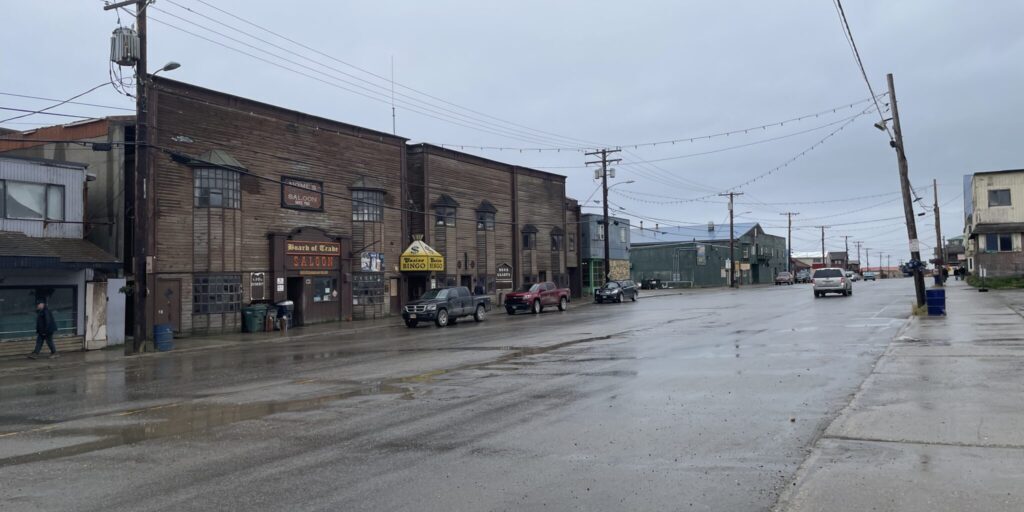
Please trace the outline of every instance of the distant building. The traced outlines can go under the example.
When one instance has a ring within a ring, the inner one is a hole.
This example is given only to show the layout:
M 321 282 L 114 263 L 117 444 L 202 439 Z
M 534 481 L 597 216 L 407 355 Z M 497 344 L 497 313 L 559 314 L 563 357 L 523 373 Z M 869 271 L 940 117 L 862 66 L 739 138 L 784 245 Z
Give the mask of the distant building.
M 946 242 L 944 250 L 944 262 L 948 265 L 952 265 L 957 266 L 965 264 L 966 257 L 965 253 L 966 249 L 964 245 L 964 239 L 962 235 L 948 239 Z
M 630 275 L 630 258 L 631 242 L 630 223 L 628 219 L 616 217 L 609 217 L 610 229 L 604 230 L 602 214 L 581 214 L 580 219 L 580 243 L 581 247 L 580 262 L 583 295 L 591 295 L 594 289 L 604 284 L 604 241 L 607 233 L 609 244 L 610 279 L 628 279 Z
M 848 270 L 849 262 L 848 253 L 844 251 L 831 251 L 827 253 L 827 260 L 830 267 L 840 268 Z
M 639 282 L 649 279 L 656 279 L 671 286 L 708 287 L 729 285 L 729 250 L 730 232 L 728 224 L 720 225 L 709 223 L 705 225 L 697 225 L 632 229 L 631 235 L 630 258 L 633 279 Z M 732 265 L 739 284 L 764 284 L 773 283 L 775 274 L 786 269 L 787 252 L 785 237 L 766 234 L 758 223 L 738 223 L 734 225 L 735 240 L 734 244 L 735 260 Z
M 989 277 L 1024 275 L 1024 251 L 1022 237 L 1024 230 L 1024 169 L 982 172 L 966 176 L 964 180 L 965 221 L 964 234 L 966 259 L 968 270 L 977 275 L 979 269 L 985 269 Z

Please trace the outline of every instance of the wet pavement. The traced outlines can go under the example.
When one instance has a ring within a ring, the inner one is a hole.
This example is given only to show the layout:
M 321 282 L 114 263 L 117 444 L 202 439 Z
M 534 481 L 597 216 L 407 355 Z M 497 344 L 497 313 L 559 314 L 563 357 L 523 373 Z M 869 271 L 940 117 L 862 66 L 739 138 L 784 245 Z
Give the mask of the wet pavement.
M 827 429 L 777 509 L 792 511 L 878 511 L 925 512 L 979 510 L 994 512 L 1024 510 L 1024 431 L 1021 424 L 1024 402 L 1024 291 L 979 292 L 962 282 L 953 282 L 947 288 L 947 317 L 915 318 L 889 347 L 852 402 Z
M 445 329 L 381 327 L 357 332 L 300 337 L 281 343 L 225 344 L 214 350 L 191 350 L 130 359 L 114 358 L 0 372 L 0 510 L 769 510 L 789 486 L 818 438 L 861 386 L 909 313 L 913 290 L 910 279 L 856 284 L 854 296 L 814 299 L 808 285 L 737 290 L 704 290 L 642 299 L 634 303 L 583 306 L 536 315 L 491 315 L 484 323 L 462 321 Z

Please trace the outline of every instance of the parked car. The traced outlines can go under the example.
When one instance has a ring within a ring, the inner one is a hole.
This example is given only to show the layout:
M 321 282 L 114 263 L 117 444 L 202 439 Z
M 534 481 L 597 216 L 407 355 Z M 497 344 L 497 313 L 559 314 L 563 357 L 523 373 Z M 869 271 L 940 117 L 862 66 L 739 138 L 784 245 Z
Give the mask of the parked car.
M 559 288 L 552 282 L 543 282 L 522 285 L 519 290 L 506 294 L 504 304 L 507 314 L 512 315 L 519 311 L 530 311 L 536 314 L 541 313 L 546 306 L 557 306 L 560 311 L 566 310 L 570 301 L 570 290 L 566 288 Z
M 619 281 L 609 281 L 601 287 L 595 290 L 594 294 L 596 303 L 611 302 L 621 302 L 627 298 L 634 302 L 637 300 L 639 291 L 633 281 L 629 280 L 623 280 Z
M 795 278 L 795 282 L 800 283 L 807 283 L 811 281 L 811 274 L 809 270 L 805 269 L 802 269 L 796 273 Z
M 449 287 L 429 290 L 422 295 L 418 300 L 412 301 L 403 308 L 402 316 L 408 328 L 416 327 L 420 321 L 432 321 L 439 327 L 444 327 L 450 324 L 454 324 L 459 318 L 471 316 L 478 322 L 484 321 L 486 314 L 491 308 L 491 301 L 489 296 L 473 296 L 467 287 Z
M 775 285 L 790 285 L 794 284 L 794 277 L 792 273 L 785 271 L 779 272 L 775 278 Z
M 851 281 L 856 282 L 862 279 L 861 275 L 853 271 L 847 270 L 845 273 L 846 277 L 850 279 Z
M 837 268 L 824 268 L 815 270 L 812 280 L 815 298 L 821 297 L 828 293 L 838 293 L 844 296 L 852 295 L 852 281 L 845 276 L 843 269 Z
M 875 272 L 869 272 L 871 271 L 867 272 L 864 272 L 863 276 L 863 280 L 866 281 L 876 281 L 877 276 Z

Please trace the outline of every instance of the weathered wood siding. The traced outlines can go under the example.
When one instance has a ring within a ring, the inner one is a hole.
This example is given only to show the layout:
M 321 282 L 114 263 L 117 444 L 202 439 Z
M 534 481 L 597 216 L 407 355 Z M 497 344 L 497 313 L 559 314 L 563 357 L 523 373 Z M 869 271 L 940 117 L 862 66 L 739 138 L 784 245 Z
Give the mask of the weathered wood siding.
M 224 150 L 248 170 L 241 178 L 240 209 L 193 207 L 193 169 L 161 154 L 155 157 L 152 170 L 154 227 L 150 234 L 155 248 L 155 277 L 182 277 L 183 331 L 192 330 L 191 286 L 194 273 L 230 273 L 243 275 L 243 305 L 249 302 L 248 272 L 271 271 L 268 232 L 287 232 L 298 227 L 314 226 L 334 235 L 354 237 L 353 248 L 384 253 L 385 279 L 398 275 L 395 269 L 406 238 L 402 231 L 401 192 L 405 146 L 405 139 L 159 78 L 150 94 L 151 137 L 155 146 L 194 157 L 211 150 Z M 361 177 L 373 178 L 385 191 L 384 221 L 375 227 L 352 221 L 351 186 Z M 323 182 L 323 212 L 282 208 L 280 181 L 283 175 Z M 202 321 L 209 328 L 237 324 L 210 317 Z
M 523 260 L 532 263 L 532 268 L 527 267 L 523 269 L 523 281 L 529 276 L 537 276 L 544 272 L 549 280 L 567 284 L 559 281 L 566 272 L 565 259 L 567 237 L 563 237 L 563 248 L 552 255 L 551 238 L 552 229 L 557 227 L 566 232 L 565 193 L 565 177 L 517 167 L 518 179 L 517 197 L 520 228 L 532 224 L 537 228 L 536 250 L 530 256 L 525 250 Z

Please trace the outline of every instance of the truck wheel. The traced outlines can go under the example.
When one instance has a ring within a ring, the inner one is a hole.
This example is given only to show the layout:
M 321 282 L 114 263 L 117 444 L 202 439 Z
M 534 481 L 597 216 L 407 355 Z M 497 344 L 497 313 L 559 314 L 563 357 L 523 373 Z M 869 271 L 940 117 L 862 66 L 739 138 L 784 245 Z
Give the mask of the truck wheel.
M 416 320 L 405 320 L 405 325 L 410 328 L 414 328 L 418 325 L 418 321 Z
M 508 315 L 513 315 L 515 314 L 515 310 L 514 309 L 510 307 L 507 307 L 505 308 Z
M 449 321 L 448 311 L 442 309 L 437 312 L 436 320 L 435 318 L 435 323 L 437 327 L 444 327 L 448 325 Z
M 566 297 L 561 297 L 560 301 L 559 302 L 558 309 L 561 311 L 566 311 L 568 307 L 568 301 Z
M 474 318 L 475 322 L 480 322 L 484 321 L 485 317 L 485 307 L 482 305 L 478 305 L 475 311 Z
M 636 302 L 638 297 L 638 292 L 634 292 L 634 293 L 631 298 L 632 303 L 633 302 Z
M 534 301 L 531 312 L 532 311 L 533 314 L 538 314 L 542 312 L 543 311 L 543 307 L 539 299 L 538 299 Z
M 623 296 L 622 292 L 619 292 L 617 296 L 616 301 L 618 303 L 622 303 L 623 301 Z

